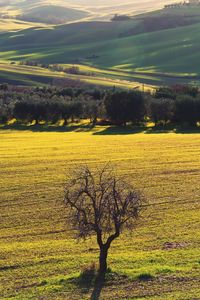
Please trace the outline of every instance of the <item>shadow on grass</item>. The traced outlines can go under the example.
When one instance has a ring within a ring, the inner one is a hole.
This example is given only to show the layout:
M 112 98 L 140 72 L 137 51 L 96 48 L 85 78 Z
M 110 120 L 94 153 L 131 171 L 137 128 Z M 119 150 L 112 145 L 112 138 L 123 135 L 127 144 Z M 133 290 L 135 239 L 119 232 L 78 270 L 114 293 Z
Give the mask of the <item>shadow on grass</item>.
M 125 280 L 126 282 L 128 277 L 125 275 L 119 275 L 119 274 L 108 269 L 107 273 L 103 276 L 100 277 L 97 273 L 97 271 L 90 270 L 85 272 L 82 272 L 79 277 L 67 279 L 59 283 L 65 284 L 68 283 L 72 284 L 76 286 L 80 292 L 85 294 L 90 293 L 90 300 L 99 300 L 103 289 L 105 286 L 119 283 Z
M 98 300 L 100 298 L 102 290 L 105 284 L 105 278 L 100 279 L 96 278 L 93 289 L 90 299 L 93 300 Z
M 92 290 L 90 299 L 93 300 L 97 300 L 100 298 L 101 292 L 105 284 L 105 278 L 101 279 L 103 278 L 100 279 L 96 273 L 85 274 L 81 273 L 79 277 L 61 281 L 60 283 L 64 284 L 69 283 L 75 285 L 75 286 L 82 294 L 86 294 L 90 292 L 90 290 Z
M 168 133 L 185 134 L 200 134 L 200 128 L 198 127 L 191 127 L 171 126 L 160 126 L 154 127 L 156 126 L 150 127 L 141 126 L 139 127 L 118 127 L 110 126 L 101 131 L 95 132 L 94 131 L 93 135 L 128 135 L 140 133 L 151 134 L 164 134 Z
M 81 125 L 79 124 L 75 125 L 63 126 L 49 125 L 45 124 L 31 125 L 17 124 L 14 124 L 10 125 L 4 125 L 0 126 L 0 129 L 3 130 L 15 130 L 22 131 L 41 132 L 73 132 L 71 131 L 78 132 L 84 132 L 91 131 L 94 127 L 93 125 L 87 124 Z
M 174 125 L 162 126 L 156 126 L 149 127 L 140 125 L 142 126 L 129 126 L 125 127 L 111 126 L 101 129 L 97 131 L 93 132 L 93 135 L 128 135 L 140 133 L 151 134 L 164 134 L 168 133 L 185 134 L 200 134 L 200 127 L 172 126 Z M 90 132 L 96 127 L 90 124 L 86 124 L 80 125 L 81 124 L 74 125 L 62 126 L 43 124 L 34 125 L 14 124 L 9 125 L 1 125 L 0 128 L 2 130 L 15 130 L 20 131 L 43 132 Z
M 175 129 L 175 133 L 180 134 L 200 134 L 200 127 L 178 127 Z
M 101 131 L 95 132 L 94 131 L 93 135 L 126 135 L 135 134 L 143 132 L 145 132 L 146 127 L 145 126 L 131 127 L 130 126 L 124 127 L 112 126 L 110 126 Z
M 200 132 L 200 127 L 196 127 L 180 126 L 169 125 L 167 126 L 158 126 L 150 127 L 146 129 L 145 133 L 150 134 L 154 134 L 159 133 L 157 134 L 166 133 L 173 133 L 171 132 L 178 134 L 199 134 Z

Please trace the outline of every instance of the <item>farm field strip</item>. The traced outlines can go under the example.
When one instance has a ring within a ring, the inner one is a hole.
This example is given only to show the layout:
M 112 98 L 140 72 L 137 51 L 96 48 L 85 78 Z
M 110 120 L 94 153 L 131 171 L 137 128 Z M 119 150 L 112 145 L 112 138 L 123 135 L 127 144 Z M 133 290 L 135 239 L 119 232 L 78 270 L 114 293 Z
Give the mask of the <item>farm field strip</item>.
M 81 75 L 77 74 L 69 74 L 62 72 L 54 71 L 47 69 L 39 67 L 26 66 L 22 65 L 14 64 L 9 64 L 4 62 L 0 62 L 0 78 L 5 81 L 5 78 L 11 82 L 26 83 L 29 85 L 39 85 L 43 82 L 44 84 L 50 82 L 54 79 L 61 78 L 66 79 L 79 80 L 86 83 L 90 83 L 95 85 L 106 86 L 117 86 L 123 88 L 129 88 L 142 87 L 142 85 L 137 77 L 133 78 L 127 76 L 125 77 L 114 75 L 114 76 L 108 72 L 104 73 L 104 72 L 100 70 L 93 76 L 85 74 Z M 146 83 L 146 89 L 151 89 L 152 85 Z M 80 70 L 86 70 L 86 67 L 80 67 Z

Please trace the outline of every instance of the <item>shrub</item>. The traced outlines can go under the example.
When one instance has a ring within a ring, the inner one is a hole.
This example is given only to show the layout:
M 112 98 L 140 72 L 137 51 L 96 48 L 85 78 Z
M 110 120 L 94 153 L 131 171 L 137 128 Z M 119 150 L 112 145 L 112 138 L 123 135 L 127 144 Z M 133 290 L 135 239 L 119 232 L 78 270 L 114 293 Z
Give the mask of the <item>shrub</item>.
M 150 104 L 150 116 L 151 120 L 155 123 L 155 126 L 159 124 L 161 124 L 165 125 L 173 120 L 175 112 L 175 108 L 174 101 L 175 100 L 162 98 L 160 99 L 156 99 L 156 98 L 152 100 Z
M 138 280 L 143 281 L 148 281 L 153 279 L 155 277 L 149 273 L 143 273 L 137 276 L 137 278 Z
M 177 98 L 175 104 L 175 117 L 177 122 L 180 123 L 186 123 L 190 125 L 191 126 L 196 126 L 200 118 L 200 100 L 199 98 L 195 98 L 187 95 L 183 95 L 178 97 Z
M 144 120 L 145 112 L 145 107 L 144 98 L 141 92 L 137 91 L 118 91 L 107 95 L 104 102 L 107 116 L 110 120 L 118 125 L 122 125 L 126 126 L 127 122 L 139 123 L 140 122 Z

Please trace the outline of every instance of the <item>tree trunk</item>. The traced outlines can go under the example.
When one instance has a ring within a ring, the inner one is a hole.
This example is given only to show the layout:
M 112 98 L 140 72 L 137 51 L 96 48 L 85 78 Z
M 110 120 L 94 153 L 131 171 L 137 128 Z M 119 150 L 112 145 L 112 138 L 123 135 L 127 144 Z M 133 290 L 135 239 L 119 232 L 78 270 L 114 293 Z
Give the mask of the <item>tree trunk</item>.
M 93 126 L 95 126 L 97 122 L 97 117 L 95 117 L 92 121 Z
M 68 125 L 68 121 L 65 117 L 63 125 L 64 126 Z
M 99 265 L 99 274 L 101 275 L 105 275 L 105 274 L 107 270 L 107 262 L 108 248 L 104 246 L 104 248 L 103 246 L 100 250 Z
M 192 127 L 196 127 L 197 126 L 197 122 L 195 120 L 191 120 L 189 123 L 190 126 Z

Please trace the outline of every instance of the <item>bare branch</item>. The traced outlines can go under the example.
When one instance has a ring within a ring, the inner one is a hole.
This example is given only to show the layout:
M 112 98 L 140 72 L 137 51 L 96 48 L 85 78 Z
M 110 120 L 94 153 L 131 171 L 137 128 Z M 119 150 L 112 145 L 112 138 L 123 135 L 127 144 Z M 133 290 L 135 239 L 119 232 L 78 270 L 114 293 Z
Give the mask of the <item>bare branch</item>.
M 76 169 L 67 180 L 65 188 L 65 205 L 70 208 L 70 216 L 73 221 L 71 225 L 74 229 L 78 231 L 79 235 L 85 238 L 93 234 L 96 234 L 99 246 L 106 245 L 110 245 L 113 240 L 118 237 L 124 228 L 133 229 L 139 216 L 140 215 L 144 200 L 138 192 L 123 179 L 116 175 L 113 168 L 107 163 L 103 168 L 93 172 L 86 166 Z

